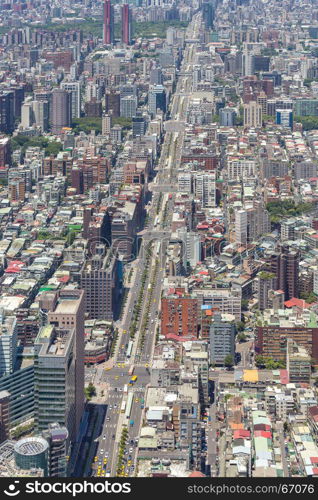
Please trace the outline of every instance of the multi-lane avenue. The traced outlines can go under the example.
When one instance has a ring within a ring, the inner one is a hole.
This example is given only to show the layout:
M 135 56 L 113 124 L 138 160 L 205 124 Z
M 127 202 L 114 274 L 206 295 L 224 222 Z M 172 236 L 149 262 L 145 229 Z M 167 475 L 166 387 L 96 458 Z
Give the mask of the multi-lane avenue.
M 129 429 L 120 470 L 121 475 L 131 476 L 135 473 L 137 450 L 137 443 L 144 410 L 144 401 L 146 386 L 150 381 L 150 371 L 160 314 L 160 296 L 166 268 L 166 247 L 171 235 L 171 226 L 176 175 L 181 157 L 188 104 L 192 88 L 192 75 L 191 66 L 194 62 L 196 47 L 195 42 L 186 44 L 175 92 L 170 103 L 170 120 L 165 123 L 165 133 L 154 181 L 149 185 L 149 189 L 153 194 L 151 203 L 148 207 L 148 221 L 142 235 L 142 241 L 137 258 L 130 265 L 132 276 L 127 300 L 121 319 L 116 325 L 119 331 L 114 358 L 114 366 L 102 373 L 102 381 L 106 382 L 108 390 L 105 396 L 106 412 L 97 418 L 95 428 L 96 438 L 87 454 L 87 469 L 94 475 L 117 476 L 119 443 L 124 426 Z M 130 339 L 129 332 L 136 303 L 142 292 L 142 306 L 137 321 L 136 335 L 134 335 L 132 352 L 127 355 L 127 347 Z M 200 25 L 200 15 L 195 15 L 187 29 L 186 38 L 192 40 L 196 38 Z M 127 392 L 134 392 L 129 416 L 124 408 L 128 398 Z M 140 277 L 147 268 L 146 280 L 142 291 Z M 133 369 L 137 380 L 131 385 L 129 385 Z M 150 247 L 150 258 L 147 266 L 147 251 Z M 163 195 L 171 192 L 171 197 Z M 144 334 L 141 338 L 142 329 Z

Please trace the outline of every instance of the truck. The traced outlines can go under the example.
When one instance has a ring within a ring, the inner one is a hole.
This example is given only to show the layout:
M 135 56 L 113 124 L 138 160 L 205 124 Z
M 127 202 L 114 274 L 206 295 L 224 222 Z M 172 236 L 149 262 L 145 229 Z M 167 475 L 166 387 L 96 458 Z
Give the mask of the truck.
M 134 420 L 130 420 L 130 426 L 132 427 L 134 424 Z

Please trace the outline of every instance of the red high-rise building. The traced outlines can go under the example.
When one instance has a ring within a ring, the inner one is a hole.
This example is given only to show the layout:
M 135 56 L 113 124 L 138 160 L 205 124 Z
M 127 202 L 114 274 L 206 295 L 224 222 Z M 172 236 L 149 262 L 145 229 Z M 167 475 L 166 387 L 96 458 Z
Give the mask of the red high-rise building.
M 114 14 L 113 7 L 111 4 L 111 0 L 105 0 L 103 8 L 104 19 L 103 22 L 103 40 L 105 45 L 113 44 L 114 40 Z
M 131 29 L 132 25 L 131 18 L 131 12 L 130 8 L 128 4 L 124 4 L 121 9 L 121 24 L 122 22 L 121 29 L 122 29 L 121 34 L 121 38 L 123 43 L 127 45 L 131 45 L 131 34 L 132 36 Z

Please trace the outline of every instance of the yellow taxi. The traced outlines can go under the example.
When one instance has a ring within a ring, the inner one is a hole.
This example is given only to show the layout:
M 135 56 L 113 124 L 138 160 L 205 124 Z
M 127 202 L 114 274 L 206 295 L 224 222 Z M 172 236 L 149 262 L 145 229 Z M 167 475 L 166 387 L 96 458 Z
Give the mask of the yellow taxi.
M 105 456 L 104 461 L 105 466 L 106 465 L 108 461 L 108 460 Z
M 136 397 L 135 402 L 138 403 L 139 401 L 138 397 L 137 399 Z
M 119 376 L 115 376 L 115 380 L 118 380 L 119 378 Z
M 94 462 L 96 462 L 98 460 L 98 456 L 95 456 L 94 458 Z
M 125 330 L 123 330 L 123 333 L 126 334 L 128 332 Z
M 131 460 L 130 459 L 127 463 L 127 464 L 129 468 L 132 464 Z

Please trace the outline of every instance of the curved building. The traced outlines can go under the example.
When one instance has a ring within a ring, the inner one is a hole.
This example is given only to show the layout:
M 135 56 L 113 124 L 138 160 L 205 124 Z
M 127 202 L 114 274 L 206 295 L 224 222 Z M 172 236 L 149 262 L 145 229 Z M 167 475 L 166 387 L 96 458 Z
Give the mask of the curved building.
M 44 470 L 44 476 L 47 476 L 48 468 L 48 457 L 49 445 L 47 441 L 41 437 L 27 437 L 19 440 L 14 446 L 14 454 L 15 460 L 17 467 L 25 470 L 36 469 L 40 469 Z

